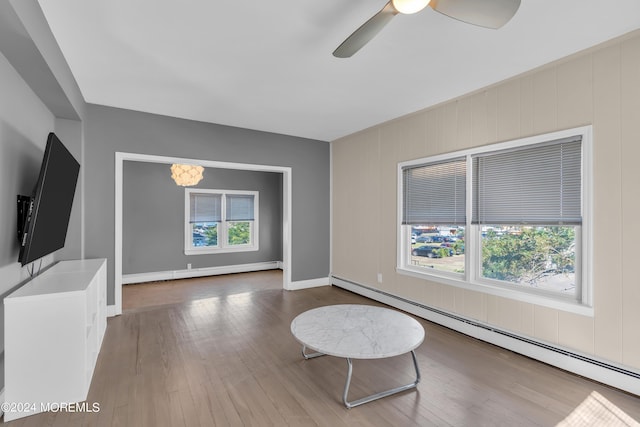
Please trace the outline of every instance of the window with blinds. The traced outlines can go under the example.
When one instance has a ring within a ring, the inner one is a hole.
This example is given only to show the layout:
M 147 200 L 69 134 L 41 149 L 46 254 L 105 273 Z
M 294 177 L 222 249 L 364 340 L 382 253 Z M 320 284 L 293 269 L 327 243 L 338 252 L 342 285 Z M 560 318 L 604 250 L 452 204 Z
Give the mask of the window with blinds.
M 463 274 L 465 269 L 464 242 L 463 236 L 466 223 L 466 157 L 461 157 L 407 166 L 402 169 L 403 193 L 402 224 L 411 228 L 411 265 L 418 268 L 426 268 L 446 274 Z
M 556 307 L 559 301 L 573 300 L 587 306 L 591 303 L 590 271 L 586 265 L 585 254 L 590 254 L 591 241 L 588 232 L 590 197 L 590 179 L 584 180 L 590 174 L 591 126 L 558 132 L 400 163 L 398 167 L 399 191 L 398 224 L 399 228 L 398 271 L 424 275 L 433 280 L 502 295 L 514 295 L 519 299 L 529 301 L 518 292 L 552 298 Z
M 534 146 L 480 154 L 473 156 L 473 223 L 498 224 L 579 225 L 582 219 L 581 208 L 582 174 L 581 135 Z
M 219 223 L 222 219 L 222 212 L 221 208 L 222 204 L 222 194 L 206 194 L 192 193 L 190 197 L 190 223 Z
M 254 221 L 254 195 L 236 194 L 230 194 L 226 196 L 226 221 Z
M 258 210 L 258 192 L 250 191 L 216 190 L 193 188 L 186 188 L 185 193 L 185 218 L 189 219 L 185 223 L 185 251 L 186 255 L 193 254 L 212 253 L 257 250 L 258 244 L 257 224 Z
M 441 162 L 431 163 L 407 167 L 402 169 L 403 183 L 403 211 L 402 224 L 443 224 L 466 225 L 466 158 L 459 158 Z
M 582 137 L 578 135 L 533 145 L 472 155 L 473 173 L 473 207 L 472 222 L 479 225 L 481 254 L 480 278 L 527 288 L 541 289 L 574 298 L 579 294 L 576 287 L 576 241 L 582 222 Z

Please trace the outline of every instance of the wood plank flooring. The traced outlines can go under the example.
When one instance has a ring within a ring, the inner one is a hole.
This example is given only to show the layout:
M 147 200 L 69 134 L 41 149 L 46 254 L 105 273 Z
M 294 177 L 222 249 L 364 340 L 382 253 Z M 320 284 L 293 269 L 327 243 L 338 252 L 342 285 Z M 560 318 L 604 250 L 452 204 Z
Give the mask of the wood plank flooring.
M 279 271 L 262 272 L 129 286 L 123 288 L 124 315 L 110 319 L 87 401 L 99 404 L 99 412 L 63 412 L 39 414 L 5 424 L 12 426 L 391 426 L 566 426 L 640 425 L 640 397 L 627 394 L 543 364 L 420 319 L 427 333 L 425 343 L 416 351 L 422 375 L 417 391 L 410 391 L 347 410 L 341 402 L 347 366 L 345 360 L 328 356 L 304 361 L 300 352 L 301 348 L 290 333 L 290 323 L 299 313 L 318 306 L 343 303 L 380 304 L 336 287 L 325 287 L 296 291 L 281 290 L 282 277 Z M 409 382 L 414 374 L 409 354 L 394 358 L 369 361 L 355 360 L 350 399 Z

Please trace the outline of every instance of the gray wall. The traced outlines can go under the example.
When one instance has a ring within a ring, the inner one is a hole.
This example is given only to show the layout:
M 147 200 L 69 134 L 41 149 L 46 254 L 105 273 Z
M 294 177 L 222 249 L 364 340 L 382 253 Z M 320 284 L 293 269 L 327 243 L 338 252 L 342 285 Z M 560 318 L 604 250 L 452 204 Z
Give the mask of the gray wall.
M 171 178 L 170 165 L 132 161 L 125 161 L 123 167 L 123 274 L 144 273 L 186 269 L 187 262 L 194 268 L 212 267 L 282 260 L 282 173 L 249 171 L 214 168 L 205 168 L 203 181 L 190 188 L 259 191 L 259 251 L 197 255 L 184 255 L 184 222 L 185 188 L 176 185 Z
M 16 199 L 17 194 L 30 195 L 36 183 L 43 156 L 47 136 L 50 131 L 56 132 L 68 149 L 80 160 L 82 148 L 82 126 L 78 118 L 82 117 L 83 101 L 38 5 L 35 0 L 0 1 L 0 181 L 0 294 L 2 298 L 24 283 L 29 277 L 27 270 L 18 264 L 19 245 L 16 235 L 17 222 Z M 55 260 L 81 257 L 81 191 L 77 190 L 73 207 L 72 216 L 67 235 L 68 243 L 64 249 L 42 259 L 42 269 L 46 269 Z M 4 305 L 0 303 L 0 389 L 4 388 Z
M 0 128 L 0 295 L 3 299 L 29 277 L 25 268 L 21 268 L 18 262 L 19 246 L 16 234 L 17 221 L 16 198 L 18 194 L 30 195 L 36 182 L 48 132 L 54 129 L 54 117 L 23 81 L 0 52 Z M 4 385 L 4 304 L 0 304 L 0 390 Z M 43 260 L 44 267 L 52 262 L 53 258 L 49 256 Z
M 115 151 L 230 162 L 292 167 L 292 186 L 292 243 L 291 276 L 294 281 L 329 277 L 329 205 L 330 201 L 329 170 L 329 144 L 326 142 L 168 117 L 96 105 L 87 105 L 85 123 L 85 256 L 89 258 L 108 257 L 108 304 L 114 304 L 114 195 Z

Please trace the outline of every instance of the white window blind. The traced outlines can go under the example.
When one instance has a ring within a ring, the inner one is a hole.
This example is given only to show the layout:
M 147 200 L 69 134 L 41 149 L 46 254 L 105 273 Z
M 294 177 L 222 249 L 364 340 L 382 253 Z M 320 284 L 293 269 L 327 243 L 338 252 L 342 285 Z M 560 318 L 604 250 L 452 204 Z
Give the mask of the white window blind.
M 524 148 L 518 148 L 478 155 L 473 157 L 473 223 L 492 224 L 578 225 L 582 223 L 581 207 L 582 176 L 581 136 L 576 136 Z
M 464 157 L 445 161 L 406 167 L 402 169 L 403 181 L 403 202 L 402 223 L 406 225 L 413 224 L 433 224 L 466 225 L 466 161 Z
M 190 223 L 201 223 L 220 222 L 222 219 L 221 198 L 221 194 L 190 193 Z
M 254 220 L 254 195 L 234 195 L 228 194 L 226 197 L 226 221 L 250 221 Z

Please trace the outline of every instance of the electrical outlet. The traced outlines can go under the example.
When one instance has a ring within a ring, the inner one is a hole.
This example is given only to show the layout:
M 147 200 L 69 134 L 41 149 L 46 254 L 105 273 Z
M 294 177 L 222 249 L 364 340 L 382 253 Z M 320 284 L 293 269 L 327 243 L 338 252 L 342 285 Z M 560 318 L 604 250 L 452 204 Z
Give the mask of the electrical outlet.
M 190 263 L 187 264 L 187 269 L 191 270 L 190 269 L 192 268 L 192 264 Z
M 378 283 L 382 283 L 382 274 L 380 273 L 377 274 L 377 279 Z

